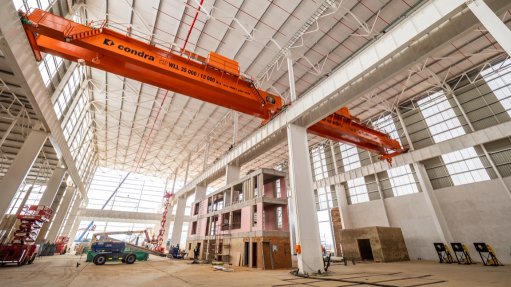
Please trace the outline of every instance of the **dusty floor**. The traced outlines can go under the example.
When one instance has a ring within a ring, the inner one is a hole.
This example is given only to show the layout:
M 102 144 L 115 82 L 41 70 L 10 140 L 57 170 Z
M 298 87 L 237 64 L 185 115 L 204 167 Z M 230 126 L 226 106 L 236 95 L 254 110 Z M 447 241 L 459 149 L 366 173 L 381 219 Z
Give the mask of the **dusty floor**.
M 18 287 L 27 286 L 49 287 L 70 286 L 124 286 L 143 286 L 147 287 L 168 286 L 410 286 L 511 286 L 511 266 L 493 267 L 486 267 L 479 264 L 470 266 L 454 264 L 449 265 L 432 262 L 419 261 L 402 263 L 361 263 L 354 266 L 334 265 L 330 268 L 330 273 L 320 279 L 304 279 L 290 275 L 289 270 L 267 271 L 244 268 L 235 268 L 234 272 L 213 271 L 211 265 L 192 265 L 187 261 L 173 261 L 163 258 L 156 258 L 152 257 L 146 262 L 137 262 L 132 265 L 116 263 L 108 263 L 103 266 L 96 266 L 85 262 L 85 256 L 80 259 L 81 264 L 77 269 L 76 264 L 80 257 L 69 255 L 38 258 L 33 264 L 20 267 L 8 266 L 0 267 L 0 286 L 5 287 L 14 286 Z

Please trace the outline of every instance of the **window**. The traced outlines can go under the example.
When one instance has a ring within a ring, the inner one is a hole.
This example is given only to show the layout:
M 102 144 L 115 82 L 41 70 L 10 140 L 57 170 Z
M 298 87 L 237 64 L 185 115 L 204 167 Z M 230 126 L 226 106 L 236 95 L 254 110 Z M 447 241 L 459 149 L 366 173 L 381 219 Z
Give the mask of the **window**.
M 252 223 L 252 225 L 253 227 L 257 225 L 257 224 L 258 218 L 257 220 L 258 214 L 257 209 L 257 205 L 253 205 Z
M 330 186 L 326 186 L 328 187 L 321 187 L 316 190 L 317 204 L 317 206 L 318 210 L 322 210 L 327 209 L 333 207 L 332 195 Z
M 314 178 L 316 181 L 328 177 L 328 174 L 326 166 L 325 154 L 324 147 L 323 145 L 319 145 L 318 147 L 312 149 L 311 153 Z
M 283 227 L 283 211 L 282 206 L 280 206 L 276 208 L 277 220 L 277 229 L 282 229 Z
M 160 178 L 131 173 L 121 186 L 105 208 L 107 210 L 157 213 L 161 212 L 163 204 L 163 196 L 165 192 L 166 181 Z M 127 172 L 103 167 L 97 169 L 88 192 L 89 201 L 87 208 L 96 209 L 101 208 L 114 191 L 119 185 L 122 179 L 126 176 Z
M 231 229 L 240 229 L 241 227 L 241 222 L 242 214 L 241 210 L 237 210 L 232 212 L 232 225 Z
M 444 92 L 437 92 L 418 101 L 420 109 L 427 124 L 434 141 L 437 143 L 457 137 L 465 134 L 465 132 L 453 110 Z
M 511 116 L 511 59 L 506 59 L 506 60 L 492 66 L 482 71 L 481 74 L 495 95 L 509 115 Z
M 281 190 L 281 180 L 279 179 L 278 178 L 275 182 L 275 187 L 276 193 L 275 193 L 277 198 L 281 198 L 282 197 Z
M 46 10 L 51 6 L 50 3 L 53 4 L 54 0 L 50 1 L 51 0 L 13 0 L 14 5 L 16 10 L 21 9 L 28 12 L 29 8 L 39 8 L 45 10 Z
M 409 165 L 405 165 L 387 170 L 387 171 L 392 188 L 394 196 L 399 196 L 408 194 L 417 193 L 418 189 L 414 178 Z
M 229 230 L 229 223 L 230 215 L 229 213 L 226 213 L 222 214 L 222 221 L 221 230 Z
M 454 185 L 459 185 L 476 182 L 487 180 L 491 180 L 490 179 L 481 161 L 474 148 L 472 147 L 442 155 L 444 161 L 453 181 Z
M 81 67 L 77 67 L 73 72 L 67 83 L 65 85 L 62 91 L 58 96 L 54 104 L 54 109 L 56 113 L 58 118 L 61 119 L 72 101 L 73 96 L 76 92 L 79 87 L 81 80 L 83 77 L 84 69 Z M 84 95 L 76 95 L 80 97 L 84 97 Z M 79 99 L 82 101 L 86 101 L 86 99 Z M 83 104 L 85 103 L 80 103 Z
M 26 195 L 26 192 L 31 191 L 25 205 L 37 205 L 39 202 L 43 194 L 46 189 L 46 186 L 40 185 L 24 185 L 18 190 L 16 194 L 12 200 L 9 208 L 7 214 L 16 214 L 17 211 L 21 204 L 21 203 Z
M 325 248 L 328 251 L 333 251 L 334 248 L 333 245 L 334 244 L 330 218 L 330 211 L 328 210 L 324 210 L 322 211 L 318 211 L 317 214 L 319 226 L 320 237 L 321 243 Z
M 194 209 L 192 210 L 194 210 L 193 215 L 198 215 L 199 213 L 200 206 L 200 202 L 196 202 L 198 203 L 195 203 Z
M 454 112 L 447 98 L 441 90 L 418 101 L 419 106 L 427 124 L 434 141 L 437 143 L 466 134 Z M 490 179 L 477 153 L 473 147 L 442 155 L 443 160 L 450 175 L 454 185 L 466 184 Z
M 369 201 L 369 197 L 367 189 L 364 178 L 360 177 L 353 180 L 348 180 L 347 182 L 350 199 L 350 203 L 353 204 L 365 202 Z
M 345 172 L 346 172 L 353 169 L 361 167 L 360 161 L 357 149 L 355 146 L 348 145 L 346 144 L 340 143 L 340 147 L 343 164 Z
M 59 67 L 62 65 L 63 61 L 61 58 L 47 54 L 45 56 L 39 65 L 39 70 L 43 78 L 44 84 L 45 82 L 46 87 L 48 87 L 51 81 L 51 80 L 55 75 Z
M 148 230 L 150 234 L 153 233 L 157 234 L 159 230 L 155 230 L 155 224 L 134 223 L 120 222 L 116 222 L 94 221 L 95 229 L 92 228 L 85 234 L 84 239 L 91 239 L 94 233 L 109 232 L 135 231 L 142 230 Z M 111 235 L 112 238 L 123 241 L 133 243 L 137 242 L 137 237 L 140 236 L 139 245 L 141 244 L 141 238 L 146 238 L 139 233 L 135 233 L 131 234 L 121 234 Z M 75 241 L 85 231 L 87 227 L 91 222 L 86 220 L 80 222 L 79 228 L 75 236 Z
M 348 190 L 350 198 L 351 204 L 358 203 L 369 201 L 368 193 L 364 178 L 360 177 L 352 180 L 347 181 Z M 357 168 L 361 167 L 359 156 L 356 147 L 341 143 L 340 146 L 341 153 L 344 170 L 347 171 Z
M 411 169 L 409 165 L 405 165 L 387 170 L 387 174 L 388 174 L 394 196 L 404 195 L 418 192 L 417 186 L 414 179 Z M 389 114 L 375 121 L 373 124 L 376 128 L 387 134 L 392 138 L 400 142 L 401 143 L 394 121 L 391 115 Z

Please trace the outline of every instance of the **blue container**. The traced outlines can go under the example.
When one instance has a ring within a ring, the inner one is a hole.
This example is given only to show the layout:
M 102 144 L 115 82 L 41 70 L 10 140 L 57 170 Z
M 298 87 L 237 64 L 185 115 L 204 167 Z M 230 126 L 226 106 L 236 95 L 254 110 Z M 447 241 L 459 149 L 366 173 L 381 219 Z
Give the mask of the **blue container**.
M 125 247 L 125 243 L 123 242 L 96 242 L 91 244 L 91 250 L 97 253 L 102 253 L 106 252 L 115 253 L 124 252 Z

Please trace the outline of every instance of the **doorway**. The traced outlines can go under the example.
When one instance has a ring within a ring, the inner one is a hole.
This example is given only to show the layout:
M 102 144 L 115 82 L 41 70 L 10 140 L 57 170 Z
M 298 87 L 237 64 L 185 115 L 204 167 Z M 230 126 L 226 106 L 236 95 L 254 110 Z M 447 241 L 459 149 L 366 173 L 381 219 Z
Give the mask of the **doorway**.
M 262 255 L 263 265 L 263 269 L 274 269 L 274 265 L 272 255 L 270 244 L 270 242 L 262 242 Z
M 358 242 L 359 252 L 362 260 L 374 260 L 374 259 L 371 246 L 370 239 L 358 239 L 357 242 Z
M 257 242 L 253 242 L 252 245 L 252 266 L 253 268 L 257 268 Z
M 243 265 L 241 266 L 248 266 L 249 264 L 249 242 L 244 242 Z
M 199 241 L 196 246 L 196 248 L 198 251 L 198 258 L 201 259 L 202 259 L 201 252 L 201 244 Z

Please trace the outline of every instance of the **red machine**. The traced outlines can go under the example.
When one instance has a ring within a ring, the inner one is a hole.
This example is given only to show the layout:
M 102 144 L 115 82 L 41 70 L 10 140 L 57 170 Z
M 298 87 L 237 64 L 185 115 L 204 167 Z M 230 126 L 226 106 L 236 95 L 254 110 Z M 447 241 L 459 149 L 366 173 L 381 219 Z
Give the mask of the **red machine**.
M 42 60 L 41 51 L 73 61 L 85 63 L 89 66 L 192 97 L 241 112 L 262 118 L 264 124 L 285 108 L 280 97 L 256 88 L 252 80 L 240 74 L 239 63 L 211 51 L 207 58 L 185 50 L 175 51 L 164 50 L 107 28 L 104 21 L 99 27 L 86 26 L 35 8 L 29 15 L 22 13 L 20 15 L 27 37 L 37 60 Z M 351 115 L 346 106 L 309 128 L 309 132 L 330 139 L 347 143 L 378 154 L 380 158 L 390 161 L 393 156 L 406 152 L 399 142 L 382 133 L 364 125 Z
M 154 249 L 155 251 L 160 252 L 165 252 L 165 246 L 163 240 L 164 235 L 166 231 L 165 224 L 166 226 L 166 219 L 170 202 L 174 194 L 170 193 L 165 193 L 164 198 L 164 211 L 163 211 L 161 223 L 159 233 L 157 239 L 156 245 Z
M 19 221 L 19 228 L 15 231 L 14 236 L 10 243 L 5 245 L 0 245 L 0 264 L 3 265 L 10 263 L 19 265 L 30 264 L 34 261 L 37 254 L 38 248 L 39 246 L 34 243 L 41 228 L 45 222 L 48 222 L 52 214 L 52 210 L 48 207 L 41 205 L 33 205 L 29 206 L 26 206 L 17 217 Z
M 59 236 L 55 241 L 56 249 L 55 253 L 57 253 L 61 255 L 65 254 L 67 250 L 67 244 L 69 240 L 69 237 L 67 236 Z

